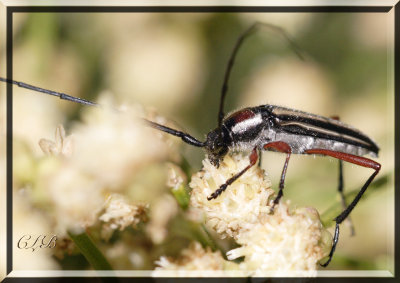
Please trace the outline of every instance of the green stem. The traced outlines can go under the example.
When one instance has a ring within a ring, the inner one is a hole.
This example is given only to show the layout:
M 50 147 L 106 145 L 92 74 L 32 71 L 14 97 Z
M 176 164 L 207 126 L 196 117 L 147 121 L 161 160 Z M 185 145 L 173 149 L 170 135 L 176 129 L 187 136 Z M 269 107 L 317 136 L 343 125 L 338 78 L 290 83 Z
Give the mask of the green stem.
M 337 202 L 330 207 L 321 214 L 321 220 L 324 226 L 327 227 L 333 226 L 334 222 L 333 219 L 340 214 L 344 210 L 340 202 Z M 386 174 L 375 180 L 371 184 L 368 190 L 364 194 L 360 201 L 362 201 L 368 198 L 370 194 L 375 192 L 381 189 L 385 188 L 389 181 L 390 174 Z M 345 194 L 345 198 L 347 203 L 351 202 L 359 191 L 359 189 L 355 189 Z
M 72 232 L 68 232 L 69 235 L 86 259 L 91 265 L 95 270 L 113 270 L 110 264 L 101 252 L 96 246 L 93 241 L 86 232 L 80 233 L 81 234 L 76 234 Z
M 172 188 L 172 190 L 171 191 L 178 203 L 180 207 L 184 210 L 185 210 L 188 208 L 190 200 L 190 196 L 188 190 L 184 184 L 183 183 L 178 186 L 179 187 Z

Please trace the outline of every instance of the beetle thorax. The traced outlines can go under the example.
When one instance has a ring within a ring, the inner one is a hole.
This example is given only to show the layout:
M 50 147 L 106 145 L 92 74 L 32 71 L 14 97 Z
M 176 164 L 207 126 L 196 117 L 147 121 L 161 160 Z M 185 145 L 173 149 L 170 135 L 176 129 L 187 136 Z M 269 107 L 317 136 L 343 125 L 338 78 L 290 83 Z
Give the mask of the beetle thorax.
M 259 146 L 265 138 L 265 134 L 264 131 L 267 126 L 260 112 L 256 112 L 249 108 L 244 109 L 234 113 L 224 120 L 223 126 L 227 129 L 232 140 L 231 148 L 243 151 L 251 150 L 255 147 L 259 147 Z

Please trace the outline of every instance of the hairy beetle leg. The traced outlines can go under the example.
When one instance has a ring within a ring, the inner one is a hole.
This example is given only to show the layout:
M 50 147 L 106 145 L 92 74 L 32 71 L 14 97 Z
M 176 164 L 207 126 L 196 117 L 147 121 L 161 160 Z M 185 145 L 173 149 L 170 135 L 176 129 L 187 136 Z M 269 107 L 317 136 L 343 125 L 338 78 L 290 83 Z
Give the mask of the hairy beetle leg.
M 210 200 L 217 198 L 229 185 L 230 185 L 241 176 L 249 169 L 256 164 L 258 157 L 258 155 L 257 148 L 254 148 L 249 158 L 250 162 L 251 163 L 247 166 L 241 171 L 230 178 L 213 193 L 206 199 Z
M 334 238 L 331 250 L 327 262 L 320 265 L 325 267 L 329 264 L 331 260 L 337 244 L 339 237 L 339 225 L 346 219 L 357 204 L 360 199 L 370 184 L 379 172 L 381 168 L 380 164 L 370 159 L 350 154 L 323 149 L 311 149 L 306 151 L 303 153 L 310 154 L 314 154 L 330 156 L 338 159 L 358 165 L 364 167 L 374 169 L 375 171 L 368 179 L 353 200 L 342 213 L 337 216 L 334 220 L 336 223 Z

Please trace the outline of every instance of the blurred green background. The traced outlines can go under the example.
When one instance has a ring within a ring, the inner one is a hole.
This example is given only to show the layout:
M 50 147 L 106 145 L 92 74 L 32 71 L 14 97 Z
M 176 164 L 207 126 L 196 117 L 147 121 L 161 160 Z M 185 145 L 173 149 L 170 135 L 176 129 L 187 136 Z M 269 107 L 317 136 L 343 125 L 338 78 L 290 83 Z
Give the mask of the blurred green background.
M 272 23 L 286 30 L 301 49 L 306 59 L 301 61 L 290 48 L 281 35 L 264 29 L 249 38 L 239 52 L 231 77 L 225 108 L 227 112 L 247 106 L 275 104 L 327 116 L 339 115 L 342 121 L 359 129 L 374 139 L 382 149 L 378 160 L 382 165 L 380 176 L 389 176 L 387 181 L 363 200 L 351 215 L 355 226 L 356 235 L 351 238 L 349 228 L 342 224 L 339 244 L 329 269 L 374 269 L 393 270 L 393 135 L 394 116 L 393 97 L 393 45 L 392 13 L 150 13 L 107 13 L 103 14 L 69 13 L 42 13 L 22 14 L 16 13 L 14 19 L 13 79 L 95 101 L 104 90 L 112 93 L 116 103 L 136 103 L 155 108 L 159 114 L 175 122 L 192 135 L 201 139 L 212 129 L 216 127 L 219 97 L 226 65 L 234 45 L 240 34 L 256 21 Z M 62 122 L 66 127 L 79 118 L 79 113 L 82 106 L 26 90 L 14 89 L 14 136 L 23 136 L 32 142 L 32 149 L 39 154 L 37 142 L 41 137 L 52 137 L 56 125 Z M 327 158 L 316 158 L 294 155 L 290 162 L 286 182 L 285 197 L 297 206 L 314 206 L 322 213 L 339 200 L 336 190 L 337 182 L 337 161 Z M 359 189 L 372 171 L 345 163 L 345 191 Z M 275 153 L 263 153 L 263 166 L 271 177 L 274 188 L 277 187 L 285 156 Z M 184 145 L 183 153 L 194 169 L 200 169 L 204 154 L 201 150 Z

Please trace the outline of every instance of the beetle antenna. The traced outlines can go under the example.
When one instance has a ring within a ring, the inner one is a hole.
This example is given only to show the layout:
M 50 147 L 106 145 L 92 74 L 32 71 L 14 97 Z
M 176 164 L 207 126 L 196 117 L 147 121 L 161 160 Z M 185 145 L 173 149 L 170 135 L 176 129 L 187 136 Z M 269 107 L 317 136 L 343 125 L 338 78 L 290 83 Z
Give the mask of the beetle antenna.
M 245 31 L 238 39 L 235 45 L 228 62 L 224 77 L 223 86 L 222 86 L 220 102 L 218 118 L 218 126 L 221 126 L 224 115 L 224 109 L 223 111 L 225 98 L 228 88 L 228 83 L 233 65 L 238 51 L 245 39 L 252 34 L 257 31 L 259 27 L 267 28 L 283 36 L 288 43 L 290 47 L 301 60 L 304 60 L 304 56 L 302 54 L 301 50 L 295 43 L 284 29 L 280 27 L 267 23 L 259 22 L 255 22 L 252 26 Z
M 170 128 L 154 122 L 150 121 L 146 119 L 142 119 L 150 126 L 154 128 L 167 133 L 181 138 L 184 142 L 197 147 L 204 147 L 206 142 L 202 142 L 193 137 L 186 133 Z
M 8 79 L 0 77 L 0 81 L 5 82 L 9 84 L 13 84 L 18 86 L 19 87 L 51 95 L 59 97 L 60 99 L 78 103 L 80 104 L 92 106 L 99 106 L 98 104 L 85 99 L 79 98 L 63 93 L 50 90 L 42 88 L 28 84 L 18 81 Z
M 85 105 L 94 106 L 101 106 L 94 102 L 84 99 L 71 96 L 67 94 L 46 89 L 28 84 L 18 81 L 8 79 L 0 77 L 0 81 L 16 85 L 19 87 L 51 95 L 59 97 L 60 99 L 69 101 Z M 145 119 L 142 119 L 150 126 L 154 128 L 179 137 L 185 142 L 194 146 L 201 147 L 205 147 L 205 142 L 200 142 L 195 138 L 185 133 L 156 123 Z

